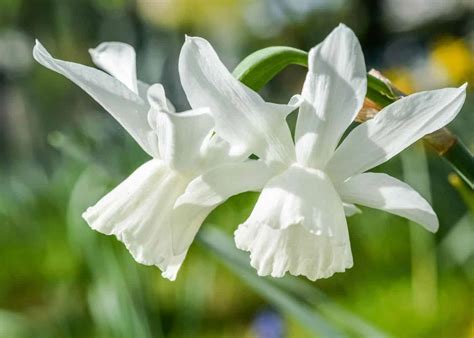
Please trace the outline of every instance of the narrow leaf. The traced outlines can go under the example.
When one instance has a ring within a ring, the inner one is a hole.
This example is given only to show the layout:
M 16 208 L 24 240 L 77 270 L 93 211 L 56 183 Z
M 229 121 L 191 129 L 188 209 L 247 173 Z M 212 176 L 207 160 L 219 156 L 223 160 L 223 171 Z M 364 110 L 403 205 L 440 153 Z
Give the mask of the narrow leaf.
M 296 65 L 307 66 L 307 61 L 308 53 L 304 51 L 295 48 L 279 46 L 278 46 L 261 49 L 251 54 L 241 61 L 240 63 L 233 72 L 234 76 L 249 87 L 255 90 L 259 90 L 269 81 L 286 67 L 293 64 Z

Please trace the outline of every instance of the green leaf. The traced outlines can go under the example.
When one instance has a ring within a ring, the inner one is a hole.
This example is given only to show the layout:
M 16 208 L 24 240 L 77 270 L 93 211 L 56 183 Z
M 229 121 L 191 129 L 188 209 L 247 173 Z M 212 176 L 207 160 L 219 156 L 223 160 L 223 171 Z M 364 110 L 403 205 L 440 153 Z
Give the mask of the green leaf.
M 370 74 L 367 74 L 367 97 L 380 106 L 384 107 L 396 101 L 399 97 L 394 92 L 392 88 L 386 83 Z
M 235 69 L 233 73 L 234 76 L 249 87 L 255 90 L 260 90 L 269 81 L 286 67 L 293 64 L 296 65 L 307 66 L 307 61 L 308 53 L 304 51 L 295 48 L 280 46 L 275 46 L 262 49 L 255 52 L 246 57 Z
M 453 168 L 459 175 L 468 186 L 471 194 L 474 188 L 474 158 L 467 146 L 456 137 L 456 142 L 441 156 L 445 159 L 451 164 Z M 473 203 L 471 200 L 471 204 Z

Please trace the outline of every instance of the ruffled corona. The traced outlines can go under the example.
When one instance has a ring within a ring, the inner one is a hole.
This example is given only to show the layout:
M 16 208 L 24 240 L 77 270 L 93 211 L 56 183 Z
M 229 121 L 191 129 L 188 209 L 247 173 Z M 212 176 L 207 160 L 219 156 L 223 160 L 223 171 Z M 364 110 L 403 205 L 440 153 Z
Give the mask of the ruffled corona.
M 352 266 L 352 260 L 347 226 L 342 203 L 334 187 L 326 174 L 320 170 L 310 169 L 297 165 L 292 165 L 286 171 L 270 180 L 264 188 L 258 201 L 250 216 L 244 224 L 240 225 L 235 234 L 235 240 L 238 248 L 251 252 L 251 264 L 257 269 L 259 274 L 280 277 L 287 271 L 293 274 L 306 276 L 311 279 L 326 278 L 337 272 L 341 272 Z
M 300 224 L 296 224 L 284 229 L 275 229 L 263 223 L 247 223 L 239 226 L 234 236 L 237 248 L 250 252 L 250 263 L 261 276 L 270 275 L 274 277 L 282 277 L 287 272 L 293 275 L 303 275 L 312 280 L 331 277 L 335 272 L 343 272 L 347 269 L 352 267 L 353 263 L 349 239 L 346 235 L 345 239 L 313 234 Z
M 137 262 L 147 265 L 155 265 L 165 272 L 174 265 L 170 234 L 171 230 L 170 216 L 176 199 L 182 194 L 188 182 L 160 160 L 150 160 L 141 166 L 125 180 L 85 212 L 82 216 L 93 229 L 108 235 L 114 235 L 124 243 Z

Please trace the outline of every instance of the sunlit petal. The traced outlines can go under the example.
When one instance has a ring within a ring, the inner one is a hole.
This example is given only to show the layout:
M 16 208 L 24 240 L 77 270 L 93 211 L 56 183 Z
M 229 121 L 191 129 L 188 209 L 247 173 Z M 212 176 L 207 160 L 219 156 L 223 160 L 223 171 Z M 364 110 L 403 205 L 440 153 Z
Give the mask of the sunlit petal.
M 441 128 L 453 120 L 460 110 L 464 102 L 466 94 L 466 84 L 458 88 L 449 88 L 417 93 L 401 99 L 385 108 L 377 114 L 375 118 L 360 125 L 351 132 L 338 148 L 326 167 L 325 171 L 336 181 L 341 181 L 352 176 L 366 171 L 388 160 L 425 135 Z
M 428 230 L 432 232 L 436 232 L 439 226 L 437 216 L 430 205 L 421 195 L 408 185 L 388 175 L 380 173 L 365 173 L 352 177 L 337 187 L 339 193 L 344 201 L 382 210 L 401 216 L 420 224 Z
M 295 159 L 293 142 L 285 117 L 296 108 L 295 102 L 285 105 L 267 103 L 256 93 L 235 79 L 222 63 L 209 43 L 201 38 L 187 37 L 180 54 L 179 67 L 181 82 L 189 102 L 193 108 L 209 107 L 215 119 L 217 133 L 232 144 L 234 153 L 254 153 L 264 160 L 290 163 Z
M 172 250 L 172 238 L 170 222 L 170 215 L 174 204 L 178 196 L 184 191 L 187 181 L 168 168 L 163 162 L 156 160 L 151 160 L 140 167 L 125 180 L 95 204 L 84 212 L 83 217 L 92 228 L 102 233 L 115 236 L 124 243 L 137 262 L 147 265 L 156 265 L 169 276 L 173 277 L 184 257 L 173 255 Z
M 225 164 L 215 168 L 196 178 L 187 186 L 185 193 L 178 198 L 173 213 L 173 243 L 174 251 L 177 255 L 187 249 L 193 240 L 200 226 L 209 213 L 218 205 L 222 203 L 230 197 L 237 194 L 248 191 L 260 191 L 273 173 L 263 161 L 250 160 L 242 163 L 233 163 Z
M 333 153 L 342 135 L 362 107 L 367 87 L 366 70 L 363 54 L 358 40 L 354 33 L 347 27 L 341 24 L 329 34 L 325 40 L 310 51 L 308 62 L 309 68 L 303 88 L 302 95 L 305 101 L 300 107 L 296 130 L 296 150 L 299 163 L 315 168 L 322 168 Z
M 349 217 L 359 214 L 363 212 L 353 204 L 347 203 L 343 203 L 344 212 L 346 217 Z
M 148 95 L 152 108 L 149 113 L 149 123 L 156 132 L 158 139 L 160 159 L 167 163 L 170 167 L 183 173 L 186 172 L 194 171 L 201 167 L 201 162 L 204 154 L 201 150 L 204 142 L 212 131 L 214 124 L 213 120 L 207 108 L 203 108 L 179 113 L 174 113 L 168 112 L 168 105 L 161 85 L 154 85 L 149 88 Z
M 102 71 L 89 67 L 75 63 L 54 59 L 41 44 L 38 40 L 33 50 L 33 57 L 42 65 L 52 70 L 61 74 L 76 84 L 93 98 L 119 122 L 146 152 L 152 156 L 157 155 L 155 147 L 156 143 L 156 137 L 147 120 L 147 116 L 149 108 L 148 103 L 128 88 L 120 81 L 107 74 Z
M 120 81 L 132 91 L 138 94 L 136 70 L 136 57 L 134 48 L 127 44 L 119 42 L 105 42 L 93 49 L 89 49 L 89 52 L 95 65 L 104 70 Z

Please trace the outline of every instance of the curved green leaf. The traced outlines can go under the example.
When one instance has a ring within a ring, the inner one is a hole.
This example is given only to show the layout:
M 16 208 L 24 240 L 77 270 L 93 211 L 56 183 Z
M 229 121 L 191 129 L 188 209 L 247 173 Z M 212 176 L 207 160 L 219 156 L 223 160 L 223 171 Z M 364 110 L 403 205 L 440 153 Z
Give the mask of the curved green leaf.
M 249 87 L 255 90 L 259 90 L 275 76 L 285 68 L 290 65 L 296 65 L 307 66 L 307 61 L 308 53 L 304 51 L 294 48 L 282 46 L 275 46 L 261 49 L 251 54 L 241 61 L 239 65 L 234 69 L 233 74 L 234 76 Z

